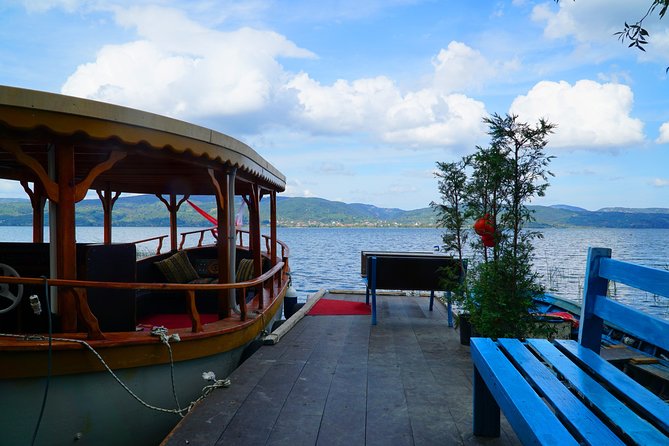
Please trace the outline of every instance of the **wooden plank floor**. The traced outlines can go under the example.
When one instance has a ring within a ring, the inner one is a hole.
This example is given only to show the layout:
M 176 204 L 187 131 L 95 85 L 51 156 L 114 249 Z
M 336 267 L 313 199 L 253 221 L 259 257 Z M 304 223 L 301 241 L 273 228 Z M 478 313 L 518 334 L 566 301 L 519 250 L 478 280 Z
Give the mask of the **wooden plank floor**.
M 506 421 L 502 420 L 502 436 L 498 439 L 481 439 L 472 436 L 472 367 L 468 347 L 460 345 L 458 332 L 447 326 L 445 308 L 437 302 L 433 312 L 428 311 L 428 297 L 378 296 L 379 321 L 377 326 L 370 326 L 370 316 L 306 316 L 275 345 L 262 347 L 231 375 L 232 387 L 215 391 L 189 414 L 164 441 L 165 445 L 348 445 L 515 445 L 519 443 Z M 337 299 L 364 300 L 364 294 L 327 294 L 324 298 Z

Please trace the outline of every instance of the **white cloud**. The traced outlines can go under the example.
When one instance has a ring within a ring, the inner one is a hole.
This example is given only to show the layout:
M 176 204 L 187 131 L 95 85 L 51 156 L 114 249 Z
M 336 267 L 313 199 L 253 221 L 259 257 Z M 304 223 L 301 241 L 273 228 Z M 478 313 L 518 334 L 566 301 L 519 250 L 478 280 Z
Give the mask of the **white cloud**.
M 417 147 L 421 145 L 438 146 L 466 146 L 471 149 L 485 133 L 485 127 L 481 119 L 487 114 L 484 104 L 461 94 L 435 94 L 427 90 L 406 95 L 401 102 L 388 110 L 389 126 L 383 135 L 383 139 L 390 142 L 408 144 L 413 147 Z M 407 123 L 414 124 L 407 127 Z
M 245 28 L 230 32 L 222 32 L 206 28 L 192 21 L 179 11 L 157 7 L 139 7 L 116 11 L 118 24 L 136 29 L 142 40 L 116 45 L 107 45 L 100 50 L 95 61 L 78 67 L 61 89 L 63 93 L 112 102 L 180 117 L 241 114 L 259 110 L 269 103 L 285 81 L 287 75 L 277 60 L 282 57 L 304 58 L 315 57 L 312 53 L 297 46 L 278 33 Z
M 287 84 L 286 88 L 295 91 L 299 104 L 299 118 L 310 124 L 313 129 L 335 133 L 360 131 L 377 128 L 383 121 L 382 117 L 390 106 L 400 101 L 401 97 L 399 91 L 392 80 L 382 76 L 351 81 L 338 80 L 330 86 L 324 86 L 304 73 L 300 73 Z
M 484 104 L 463 94 L 466 90 L 479 87 L 499 74 L 516 69 L 518 63 L 491 63 L 477 51 L 460 42 L 452 41 L 446 49 L 442 49 L 433 60 L 433 68 L 427 88 L 402 92 L 393 80 L 385 76 L 380 76 L 349 81 L 340 79 L 329 85 L 323 85 L 305 73 L 300 73 L 287 84 L 286 88 L 295 92 L 298 104 L 294 114 L 296 119 L 315 132 L 345 133 L 350 132 L 365 132 L 382 141 L 413 148 L 434 147 L 447 147 L 451 148 L 472 147 L 486 134 L 482 119 L 487 113 Z
M 644 141 L 643 122 L 630 116 L 633 102 L 633 94 L 630 88 L 625 85 L 608 83 L 602 84 L 589 80 L 581 80 L 572 85 L 564 81 L 558 82 L 540 81 L 527 94 L 516 98 L 510 108 L 510 113 L 517 114 L 522 121 L 535 122 L 542 117 L 557 125 L 555 132 L 550 138 L 550 146 L 577 149 L 606 149 L 619 148 L 632 144 L 638 144 Z
M 460 42 L 451 41 L 446 49 L 441 49 L 437 56 L 432 61 L 435 70 L 434 77 L 434 84 L 436 88 L 445 92 L 460 92 L 471 87 L 480 87 L 483 82 L 493 76 L 495 71 L 489 62 L 485 59 L 481 53 Z
M 655 178 L 652 183 L 655 187 L 669 187 L 669 179 L 661 178 Z
M 503 62 L 489 60 L 478 51 L 461 42 L 451 41 L 446 49 L 441 49 L 437 55 L 432 61 L 434 68 L 434 89 L 447 93 L 454 92 L 462 93 L 471 90 L 479 89 L 492 80 L 497 80 L 506 74 L 518 71 L 520 67 L 519 61 L 515 59 Z
M 632 23 L 639 19 L 646 11 L 647 3 L 634 2 L 626 0 L 590 0 L 586 1 L 560 1 L 557 7 L 554 2 L 543 3 L 534 7 L 532 13 L 532 20 L 541 23 L 545 21 L 544 36 L 551 39 L 573 36 L 579 42 L 594 41 L 606 42 L 612 39 L 612 34 L 620 30 L 623 26 L 625 21 Z
M 664 63 L 669 53 L 669 32 L 666 28 L 666 24 L 658 16 L 659 8 L 643 20 L 643 27 L 651 34 L 648 38 L 650 51 L 644 52 L 626 48 L 630 41 L 626 39 L 622 46 L 614 34 L 623 30 L 625 23 L 634 24 L 644 16 L 652 2 L 621 0 L 590 0 L 586 1 L 560 1 L 557 7 L 554 2 L 543 3 L 533 7 L 532 20 L 544 24 L 544 36 L 549 39 L 573 38 L 578 44 L 587 46 L 588 51 L 580 52 L 581 56 L 594 60 L 626 51 L 632 56 L 644 61 L 656 59 Z M 594 43 L 599 46 L 595 49 L 590 45 Z
M 656 143 L 661 144 L 665 143 L 669 143 L 669 122 L 665 122 L 660 126 L 659 133 L 660 133 L 657 139 L 656 138 Z
M 305 122 L 314 130 L 337 133 L 354 132 L 370 132 L 383 141 L 410 145 L 415 148 L 423 147 L 468 145 L 478 140 L 484 133 L 481 119 L 486 115 L 484 104 L 460 94 L 443 94 L 431 89 L 425 89 L 403 95 L 393 81 L 385 77 L 362 79 L 352 81 L 338 80 L 330 86 L 324 86 L 303 73 L 295 77 L 287 87 L 296 90 L 299 104 L 295 117 Z
M 285 195 L 289 196 L 308 197 L 314 197 L 314 194 L 305 183 L 297 179 L 289 179 L 286 185 Z

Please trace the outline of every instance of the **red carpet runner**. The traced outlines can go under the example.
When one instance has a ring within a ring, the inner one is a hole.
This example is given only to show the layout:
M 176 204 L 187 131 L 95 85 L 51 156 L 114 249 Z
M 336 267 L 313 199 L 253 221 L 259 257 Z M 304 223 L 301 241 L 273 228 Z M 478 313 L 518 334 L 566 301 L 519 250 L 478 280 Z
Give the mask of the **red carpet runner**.
M 371 315 L 371 310 L 369 305 L 362 302 L 355 302 L 342 300 L 326 299 L 321 298 L 310 310 L 307 314 L 312 316 L 317 315 Z

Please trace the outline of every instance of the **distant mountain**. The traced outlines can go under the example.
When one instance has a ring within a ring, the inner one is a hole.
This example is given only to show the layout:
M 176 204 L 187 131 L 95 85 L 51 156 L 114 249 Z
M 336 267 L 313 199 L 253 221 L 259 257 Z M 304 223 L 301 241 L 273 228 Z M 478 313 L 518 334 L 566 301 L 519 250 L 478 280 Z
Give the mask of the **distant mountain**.
M 395 208 L 383 208 L 361 203 L 346 203 L 319 198 L 291 197 L 278 196 L 277 201 L 277 212 L 279 225 L 293 227 L 324 227 L 341 226 L 370 227 L 436 227 L 436 215 L 430 207 L 407 211 Z M 551 206 L 530 206 L 536 220 L 531 227 L 603 227 L 618 228 L 669 228 L 669 208 L 632 209 L 628 208 L 606 208 L 594 211 L 562 204 Z M 121 196 L 114 205 L 113 224 L 119 226 L 169 226 L 169 217 L 163 203 L 153 195 Z M 32 224 L 32 210 L 28 199 L 0 199 L 0 226 L 28 226 Z M 79 226 L 103 226 L 103 216 L 100 200 L 92 199 L 78 203 L 76 221 Z M 207 226 L 206 220 L 184 202 L 179 211 L 178 224 L 182 226 Z M 192 196 L 190 200 L 216 218 L 216 206 L 213 196 Z M 265 225 L 269 220 L 269 201 L 264 199 L 261 203 L 261 219 Z M 236 204 L 237 210 L 242 203 L 239 199 Z
M 589 211 L 583 208 L 573 206 L 564 204 L 559 204 L 557 205 L 553 205 L 549 206 L 549 207 L 557 209 L 568 210 L 566 211 L 583 212 L 589 212 Z
M 634 208 L 612 207 L 608 207 L 597 210 L 597 212 L 609 212 L 622 213 L 645 214 L 664 214 L 669 213 L 669 208 Z

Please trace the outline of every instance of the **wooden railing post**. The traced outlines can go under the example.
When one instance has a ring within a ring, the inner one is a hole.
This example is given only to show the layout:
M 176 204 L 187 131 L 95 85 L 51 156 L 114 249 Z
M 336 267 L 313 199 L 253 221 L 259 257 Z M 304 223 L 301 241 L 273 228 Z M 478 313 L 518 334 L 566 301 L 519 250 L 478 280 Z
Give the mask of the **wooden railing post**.
M 186 291 L 187 301 L 187 308 L 190 318 L 191 318 L 192 332 L 195 333 L 204 331 L 201 321 L 199 313 L 196 306 L 195 295 L 195 291 L 191 289 Z

